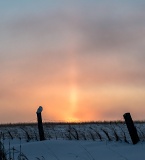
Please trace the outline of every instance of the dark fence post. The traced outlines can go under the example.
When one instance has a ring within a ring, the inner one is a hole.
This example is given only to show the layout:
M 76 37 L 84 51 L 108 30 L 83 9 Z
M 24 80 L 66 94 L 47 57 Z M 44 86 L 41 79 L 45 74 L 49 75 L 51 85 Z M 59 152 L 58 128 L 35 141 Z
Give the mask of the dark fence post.
M 43 109 L 42 106 L 39 106 L 39 107 L 36 113 L 37 113 L 37 115 L 38 127 L 39 133 L 40 141 L 45 140 L 43 127 L 42 120 L 42 118 L 41 113 Z
M 132 140 L 133 145 L 134 144 L 138 143 L 139 139 L 136 128 L 134 125 L 133 121 L 131 117 L 130 113 L 125 113 L 123 116 L 125 120 L 129 133 Z

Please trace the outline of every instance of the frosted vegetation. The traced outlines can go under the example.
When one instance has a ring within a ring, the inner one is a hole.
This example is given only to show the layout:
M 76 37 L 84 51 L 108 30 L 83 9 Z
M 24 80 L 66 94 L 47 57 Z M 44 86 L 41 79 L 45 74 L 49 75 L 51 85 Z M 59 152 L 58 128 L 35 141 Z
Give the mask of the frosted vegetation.
M 115 149 L 115 145 L 119 146 L 123 148 L 128 145 L 129 149 L 133 146 L 126 126 L 124 122 L 94 122 L 90 123 L 44 123 L 44 130 L 46 141 L 39 141 L 39 135 L 38 131 L 37 124 L 34 123 L 30 124 L 0 125 L 0 137 L 1 151 L 0 153 L 3 158 L 2 160 L 27 159 L 31 160 L 34 159 L 52 159 L 63 160 L 67 159 L 68 160 L 72 159 L 93 160 L 98 159 L 98 152 L 104 152 L 107 144 L 107 146 L 111 147 L 109 153 L 107 149 L 106 152 L 112 155 L 113 158 L 114 153 L 110 153 L 111 149 L 113 150 Z M 145 139 L 145 122 L 135 122 L 135 124 L 140 140 L 139 144 L 143 146 Z M 117 151 L 116 151 L 121 159 L 124 155 Z M 101 154 L 99 158 L 101 159 L 101 156 L 105 158 L 105 154 Z M 47 147 L 47 152 L 42 152 L 46 149 Z M 62 152 L 64 154 L 64 158 L 62 154 L 58 155 Z M 130 153 L 128 156 L 132 155 L 134 153 Z M 129 158 L 122 158 L 123 159 L 130 159 Z M 45 147 L 45 149 L 40 149 Z M 80 154 L 78 153 L 80 149 Z M 139 158 L 135 156 L 137 159 Z

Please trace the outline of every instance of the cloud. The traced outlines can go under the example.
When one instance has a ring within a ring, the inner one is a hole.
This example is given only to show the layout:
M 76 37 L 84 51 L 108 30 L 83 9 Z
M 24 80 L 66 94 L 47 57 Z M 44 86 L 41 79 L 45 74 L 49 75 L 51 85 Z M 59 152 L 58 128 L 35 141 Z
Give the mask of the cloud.
M 18 103 L 23 109 L 24 105 L 22 103 L 25 98 L 29 101 L 24 106 L 28 106 L 29 102 L 33 105 L 39 106 L 42 100 L 44 102 L 44 106 L 48 103 L 56 109 L 60 103 L 60 118 L 64 117 L 62 109 L 66 110 L 69 105 L 66 99 L 70 90 L 70 86 L 75 86 L 80 91 L 88 92 L 86 88 L 94 88 L 112 85 L 116 86 L 116 91 L 118 86 L 125 86 L 129 89 L 130 86 L 136 86 L 144 88 L 145 76 L 145 66 L 144 62 L 145 54 L 144 55 L 145 48 L 144 44 L 145 40 L 145 22 L 143 21 L 145 17 L 145 5 L 144 1 L 124 1 L 118 2 L 114 0 L 108 1 L 83 1 L 78 2 L 70 1 L 72 2 L 62 1 L 61 2 L 45 1 L 45 6 L 41 3 L 40 8 L 38 0 L 36 7 L 31 1 L 28 8 L 26 4 L 20 9 L 13 6 L 9 7 L 4 3 L 5 9 L 1 10 L 0 35 L 0 48 L 1 52 L 0 57 L 0 74 L 1 72 L 0 87 L 1 90 L 0 95 L 3 100 L 0 104 L 8 107 L 6 100 L 9 99 L 9 103 L 14 107 L 18 99 Z M 81 117 L 81 109 L 84 116 L 88 111 L 93 118 L 98 114 L 95 106 L 99 104 L 93 98 L 91 103 L 88 103 L 84 109 L 79 105 L 76 111 L 76 117 Z M 108 114 L 113 117 L 119 113 L 111 114 L 109 110 L 98 111 L 103 115 Z M 54 101 L 58 100 L 57 104 L 47 100 L 52 95 Z M 57 117 L 51 108 L 51 113 L 52 117 Z M 109 107 L 118 105 L 119 101 L 113 106 L 113 101 Z M 92 117 L 85 115 L 83 119 Z M 91 106 L 92 111 L 89 111 L 89 106 Z M 90 93 L 96 95 L 92 90 Z M 21 4 L 16 3 L 16 7 Z M 109 91 L 113 90 L 110 86 Z M 62 92 L 64 97 L 61 97 Z M 60 99 L 62 98 L 65 103 Z
M 68 61 L 68 56 L 72 51 L 77 62 L 81 72 L 86 73 L 91 70 L 92 74 L 96 72 L 100 76 L 101 72 L 104 75 L 110 73 L 112 76 L 113 72 L 118 72 L 114 74 L 121 74 L 120 76 L 127 74 L 132 76 L 134 71 L 136 76 L 138 73 L 144 75 L 144 64 L 142 61 L 144 57 L 144 28 L 145 24 L 143 20 L 145 15 L 143 6 L 138 5 L 138 7 L 134 6 L 135 1 L 131 5 L 127 5 L 113 1 L 108 3 L 91 1 L 91 3 L 84 2 L 82 7 L 79 2 L 77 7 L 75 3 L 67 3 L 64 1 L 60 8 L 61 9 L 46 10 L 46 9 L 38 14 L 31 12 L 28 14 L 21 14 L 13 17 L 13 21 L 5 21 L 1 27 L 1 48 L 2 52 L 1 59 L 2 63 L 11 63 L 11 60 L 15 63 L 17 67 L 23 70 L 23 64 L 22 60 L 25 61 L 24 65 L 30 66 L 24 68 L 28 71 L 34 71 L 41 61 L 42 70 L 46 68 L 55 68 L 56 65 L 61 64 L 67 67 L 65 61 Z M 83 65 L 88 65 L 88 69 L 84 70 L 87 68 Z M 144 2 L 140 1 L 139 4 Z M 88 8 L 84 8 L 87 6 L 88 4 Z M 22 64 L 18 63 L 22 61 Z M 116 9 L 112 9 L 116 7 Z M 130 71 L 123 71 L 128 70 Z

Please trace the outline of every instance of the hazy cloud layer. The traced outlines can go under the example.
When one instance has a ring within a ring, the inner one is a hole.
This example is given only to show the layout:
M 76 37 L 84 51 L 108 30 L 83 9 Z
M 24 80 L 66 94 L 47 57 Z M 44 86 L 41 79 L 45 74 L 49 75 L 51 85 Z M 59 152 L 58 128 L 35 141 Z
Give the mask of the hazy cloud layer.
M 0 71 L 1 75 L 0 84 L 0 106 L 5 106 L 6 110 L 10 107 L 14 108 L 18 105 L 20 108 L 17 110 L 24 110 L 25 107 L 37 105 L 43 101 L 44 106 L 54 106 L 54 108 L 60 108 L 70 103 L 63 104 L 61 98 L 61 93 L 64 93 L 63 101 L 67 101 L 67 95 L 70 91 L 72 86 L 78 88 L 78 92 L 81 92 L 78 98 L 78 102 L 83 96 L 82 92 L 87 92 L 89 88 L 97 88 L 105 85 L 110 86 L 116 86 L 116 92 L 113 94 L 119 94 L 118 87 L 125 86 L 129 91 L 132 86 L 136 91 L 136 87 L 144 89 L 145 83 L 145 22 L 145 3 L 143 0 L 133 1 L 100 0 L 92 0 L 68 1 L 64 0 L 58 1 L 49 1 L 43 0 L 42 2 L 31 0 L 28 2 L 22 2 L 14 1 L 0 2 Z M 85 105 L 81 102 L 75 107 L 74 116 L 81 119 L 80 110 L 85 106 L 84 113 L 90 109 L 95 110 L 99 110 L 97 105 L 92 97 L 91 102 Z M 107 104 L 104 106 L 106 110 L 100 111 L 106 117 L 115 117 L 115 114 L 108 116 L 115 106 L 119 109 L 117 116 L 125 110 L 121 109 L 120 101 L 113 104 L 113 95 L 112 100 L 108 105 L 111 111 L 107 111 Z M 93 117 L 99 113 L 90 111 L 88 118 Z M 52 96 L 54 100 L 58 100 L 58 104 L 55 104 L 48 98 Z M 140 107 L 145 105 L 136 92 L 139 102 L 141 101 Z M 52 109 L 50 117 L 57 118 Z M 94 96 L 98 96 L 97 91 L 91 92 Z M 127 102 L 126 106 L 130 109 L 131 103 Z M 63 119 L 64 115 L 62 114 L 58 116 Z M 24 106 L 23 101 L 26 103 Z M 59 107 L 55 105 L 61 105 Z M 69 105 L 68 110 L 69 113 Z

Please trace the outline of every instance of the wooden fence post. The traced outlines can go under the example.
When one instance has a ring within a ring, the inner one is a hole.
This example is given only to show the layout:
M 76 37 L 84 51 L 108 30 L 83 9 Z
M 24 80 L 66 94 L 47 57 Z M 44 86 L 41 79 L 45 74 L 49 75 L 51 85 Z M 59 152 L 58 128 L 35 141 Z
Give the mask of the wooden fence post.
M 133 144 L 134 144 L 138 143 L 139 139 L 136 128 L 134 125 L 133 121 L 131 117 L 130 113 L 125 113 L 123 116 L 125 120 L 129 133 Z
M 36 113 L 37 113 L 37 115 L 38 127 L 39 133 L 40 141 L 45 140 L 43 127 L 42 120 L 42 118 L 41 113 L 43 109 L 42 106 L 39 106 L 39 107 Z

